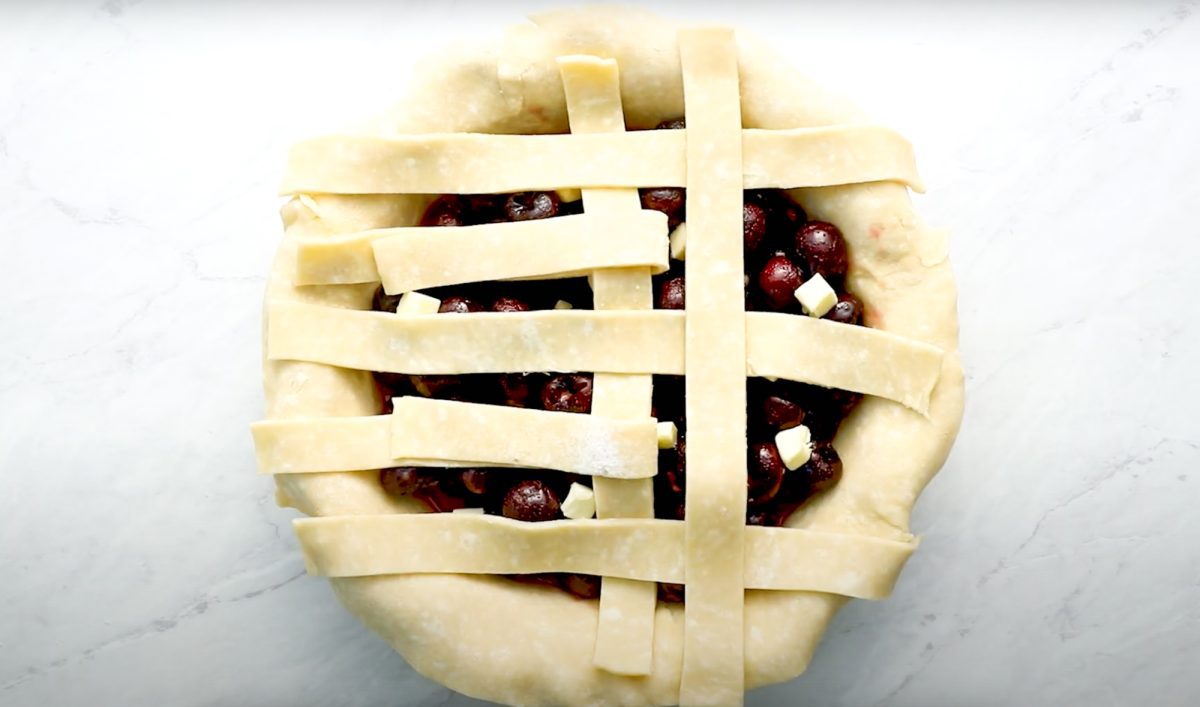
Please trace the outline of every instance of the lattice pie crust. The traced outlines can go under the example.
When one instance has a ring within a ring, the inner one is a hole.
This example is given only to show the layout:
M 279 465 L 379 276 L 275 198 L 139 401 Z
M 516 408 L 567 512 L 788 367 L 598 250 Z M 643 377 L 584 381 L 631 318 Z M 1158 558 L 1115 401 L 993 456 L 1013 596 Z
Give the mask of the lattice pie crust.
M 276 475 L 279 502 L 312 516 L 295 523 L 310 571 L 328 577 L 341 601 L 423 673 L 461 692 L 514 705 L 735 705 L 749 688 L 802 673 L 829 618 L 849 597 L 884 598 L 916 543 L 906 526 L 914 499 L 945 459 L 961 416 L 962 384 L 956 345 L 955 293 L 942 235 L 924 227 L 911 208 L 906 187 L 921 189 L 908 143 L 797 75 L 751 38 L 720 28 L 679 28 L 650 14 L 606 8 L 551 13 L 510 29 L 498 44 L 450 51 L 424 66 L 409 97 L 383 119 L 350 133 L 303 142 L 291 154 L 284 189 L 286 234 L 270 280 L 266 308 L 266 420 L 252 426 L 261 470 Z M 834 441 L 847 469 L 840 484 L 793 515 L 785 528 L 746 527 L 746 376 L 780 377 L 868 394 Z M 811 215 L 840 224 L 853 256 L 848 284 L 866 304 L 867 329 L 801 316 L 743 311 L 741 190 L 786 187 Z M 383 493 L 374 470 L 396 465 L 536 467 L 593 475 L 599 519 L 524 523 L 495 516 L 432 513 Z M 595 371 L 594 405 L 590 416 L 401 397 L 381 416 L 370 371 L 422 374 L 537 371 Z M 595 309 L 437 316 L 366 311 L 379 281 L 391 293 L 480 280 L 578 275 L 592 273 Z M 558 219 L 443 229 L 413 227 L 432 194 L 497 192 L 582 187 L 585 213 Z M 655 520 L 651 493 L 657 455 L 651 374 L 685 374 L 689 436 L 686 521 Z M 649 276 L 667 268 L 667 219 L 640 208 L 636 189 L 654 186 L 688 187 L 687 310 L 652 310 Z M 491 574 L 576 571 L 604 576 L 599 603 L 492 577 Z M 685 605 L 656 604 L 655 582 L 687 583 Z M 687 129 L 625 132 L 683 115 Z

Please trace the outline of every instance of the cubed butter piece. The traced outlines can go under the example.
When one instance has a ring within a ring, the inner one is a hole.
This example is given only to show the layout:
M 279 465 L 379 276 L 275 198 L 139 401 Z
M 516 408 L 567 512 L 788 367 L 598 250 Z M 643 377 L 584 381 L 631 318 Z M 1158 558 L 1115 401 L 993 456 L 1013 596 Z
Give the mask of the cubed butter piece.
M 561 511 L 566 518 L 578 520 L 594 518 L 596 510 L 595 498 L 593 490 L 581 484 L 573 482 L 567 495 L 561 506 Z
M 804 312 L 813 317 L 823 317 L 837 302 L 837 294 L 822 276 L 818 273 L 801 285 L 794 293 L 796 298 L 800 303 Z
M 670 449 L 675 447 L 678 437 L 678 432 L 677 427 L 674 422 L 670 421 L 657 422 L 657 445 L 659 449 Z
M 452 510 L 453 513 L 470 514 L 476 514 L 481 515 L 485 513 L 485 510 L 482 508 L 460 508 Z
M 672 231 L 669 237 L 669 245 L 671 258 L 682 261 L 685 260 L 686 252 L 686 223 L 682 223 Z
M 565 188 L 561 189 L 557 189 L 556 192 L 561 202 L 568 203 L 577 201 L 582 198 L 582 194 L 581 189 L 575 188 Z
M 399 314 L 437 314 L 441 303 L 439 299 L 415 291 L 403 293 L 395 311 Z
M 568 310 L 573 309 L 573 305 L 569 302 L 564 300 L 558 300 L 554 306 L 554 309 L 561 310 Z
M 812 449 L 810 429 L 804 425 L 800 425 L 777 433 L 775 440 L 780 456 L 787 469 L 794 470 L 805 464 L 810 459 Z

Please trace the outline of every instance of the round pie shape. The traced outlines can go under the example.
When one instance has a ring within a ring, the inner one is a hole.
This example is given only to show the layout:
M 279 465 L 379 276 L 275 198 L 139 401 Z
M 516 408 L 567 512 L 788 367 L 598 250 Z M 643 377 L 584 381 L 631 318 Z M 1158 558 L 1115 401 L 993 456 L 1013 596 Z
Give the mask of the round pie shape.
M 945 353 L 926 416 L 890 401 L 868 397 L 842 425 L 834 442 L 847 470 L 841 483 L 791 516 L 788 526 L 909 541 L 908 516 L 919 493 L 945 460 L 961 419 L 963 384 L 958 354 L 955 290 L 943 235 L 924 226 L 912 208 L 905 185 L 877 182 L 790 191 L 811 217 L 838 224 L 852 253 L 848 286 L 865 304 L 865 324 L 940 347 Z M 551 589 L 486 576 L 435 574 L 335 578 L 330 582 L 343 604 L 405 657 L 422 674 L 467 695 L 511 705 L 665 705 L 679 702 L 684 622 L 682 605 L 659 603 L 655 615 L 652 674 L 631 678 L 598 670 L 593 664 L 598 605 Z M 511 29 L 499 41 L 450 49 L 422 65 L 407 96 L 395 109 L 359 129 L 383 135 L 440 132 L 561 133 L 569 131 L 557 56 L 585 54 L 616 58 L 621 70 L 621 95 L 629 129 L 647 128 L 685 113 L 676 24 L 640 11 L 601 8 L 553 12 Z M 342 196 L 310 194 L 291 199 L 282 210 L 286 233 L 269 280 L 268 301 L 288 300 L 368 310 L 376 284 L 294 286 L 296 238 L 415 224 L 431 196 L 397 195 Z M 846 598 L 825 593 L 749 590 L 745 602 L 745 688 L 788 680 L 803 672 L 827 624 Z M 861 112 L 796 73 L 754 37 L 738 34 L 743 127 L 781 129 L 863 122 Z M 264 371 L 268 419 L 374 415 L 380 404 L 370 373 L 305 362 L 267 360 Z M 277 474 L 279 502 L 313 516 L 422 512 L 419 503 L 387 497 L 375 472 Z

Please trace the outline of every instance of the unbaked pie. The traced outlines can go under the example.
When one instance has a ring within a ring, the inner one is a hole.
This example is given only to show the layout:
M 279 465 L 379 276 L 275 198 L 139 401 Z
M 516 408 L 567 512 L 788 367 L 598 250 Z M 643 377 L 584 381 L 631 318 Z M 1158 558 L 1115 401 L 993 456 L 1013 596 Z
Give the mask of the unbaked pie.
M 310 516 L 294 522 L 310 573 L 327 576 L 342 602 L 426 675 L 468 695 L 522 705 L 733 705 L 750 689 L 802 673 L 829 618 L 848 598 L 884 598 L 916 544 L 906 525 L 913 502 L 947 455 L 961 416 L 962 382 L 956 347 L 955 294 L 942 235 L 921 225 L 906 192 L 920 187 L 909 144 L 792 72 L 761 44 L 725 28 L 681 28 L 647 13 L 606 8 L 552 12 L 511 28 L 497 44 L 456 50 L 427 63 L 400 107 L 350 133 L 306 141 L 293 148 L 285 180 L 285 237 L 267 289 L 265 346 L 268 419 L 252 425 L 260 470 L 276 475 L 279 502 Z

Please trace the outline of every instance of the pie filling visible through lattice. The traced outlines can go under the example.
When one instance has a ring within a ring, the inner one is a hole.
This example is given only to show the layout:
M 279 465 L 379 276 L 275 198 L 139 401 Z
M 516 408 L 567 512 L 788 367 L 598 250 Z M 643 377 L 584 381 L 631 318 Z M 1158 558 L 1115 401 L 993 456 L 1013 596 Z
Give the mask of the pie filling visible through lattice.
M 858 393 L 779 379 L 748 378 L 747 525 L 781 526 L 794 510 L 841 479 L 842 464 L 832 441 L 841 421 L 862 398 Z M 746 190 L 742 210 L 743 261 L 746 310 L 815 316 L 850 325 L 861 323 L 862 303 L 845 288 L 849 259 L 842 234 L 835 224 L 807 218 L 802 208 L 780 189 Z M 470 509 L 532 523 L 566 518 L 562 505 L 576 483 L 591 489 L 590 476 L 533 469 L 490 471 L 485 467 L 453 469 L 407 466 L 380 470 L 380 481 L 387 494 L 419 498 L 433 513 Z M 591 413 L 593 375 L 587 372 L 558 373 L 531 372 L 453 375 L 409 375 L 375 371 L 383 415 L 392 413 L 392 399 L 407 396 L 585 414 Z M 592 308 L 592 290 L 584 277 L 539 280 L 477 282 L 431 288 L 421 293 L 435 298 L 439 314 Z M 498 194 L 440 195 L 429 204 L 417 225 L 425 227 L 457 227 L 546 219 L 584 213 L 579 189 Z M 686 507 L 686 423 L 683 376 L 654 376 L 652 418 L 673 425 L 674 444 L 660 444 L 654 488 L 654 516 L 683 521 Z M 659 187 L 639 189 L 641 208 L 665 213 L 673 245 L 669 270 L 652 276 L 655 309 L 685 309 L 686 188 Z M 582 574 L 540 573 L 512 578 L 560 587 L 581 599 L 599 598 L 600 577 Z M 808 442 L 807 459 L 791 468 L 778 451 L 777 433 L 802 426 Z M 833 294 L 819 311 L 807 311 L 795 291 L 818 274 Z M 372 297 L 373 310 L 394 313 L 407 293 L 387 294 L 382 284 Z M 659 600 L 683 602 L 683 585 L 660 584 Z M 676 119 L 661 122 L 657 129 L 681 129 L 686 122 Z M 472 429 L 452 430 L 468 436 Z
M 920 189 L 910 145 L 892 131 L 866 123 L 808 83 L 793 91 L 772 56 L 723 28 L 685 29 L 626 10 L 588 9 L 547 14 L 509 31 L 500 48 L 470 48 L 446 61 L 384 127 L 301 142 L 291 153 L 284 187 L 287 234 L 267 290 L 264 370 L 269 418 L 252 426 L 259 469 L 277 477 L 280 501 L 308 515 L 294 523 L 309 572 L 329 577 L 341 600 L 422 672 L 465 693 L 511 704 L 738 705 L 745 689 L 800 674 L 829 618 L 847 598 L 885 598 L 917 543 L 906 527 L 911 503 L 947 455 L 962 411 L 953 285 L 941 236 L 926 230 L 912 211 L 905 187 Z

